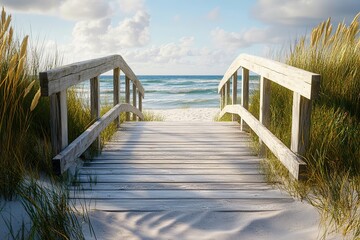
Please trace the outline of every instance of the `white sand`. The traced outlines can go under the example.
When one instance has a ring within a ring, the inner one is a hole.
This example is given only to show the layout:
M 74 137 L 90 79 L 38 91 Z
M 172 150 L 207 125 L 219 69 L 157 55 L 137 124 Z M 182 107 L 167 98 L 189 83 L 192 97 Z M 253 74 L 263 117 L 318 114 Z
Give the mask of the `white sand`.
M 209 122 L 214 121 L 214 117 L 218 115 L 220 111 L 219 108 L 184 108 L 180 109 L 174 109 L 156 110 L 152 110 L 150 109 L 149 111 L 162 116 L 165 118 L 164 121 L 192 121 Z
M 305 240 L 319 239 L 322 233 L 319 227 L 319 216 L 315 208 L 302 202 L 296 201 L 287 209 L 264 212 L 222 212 L 198 211 L 195 209 L 185 212 L 172 211 L 154 212 L 109 212 L 95 211 L 91 213 L 91 220 L 98 239 L 197 239 L 233 239 L 250 240 L 255 239 L 298 240 L 296 239 Z M 342 239 L 338 236 L 329 236 L 325 239 Z M 87 231 L 86 239 L 95 239 Z

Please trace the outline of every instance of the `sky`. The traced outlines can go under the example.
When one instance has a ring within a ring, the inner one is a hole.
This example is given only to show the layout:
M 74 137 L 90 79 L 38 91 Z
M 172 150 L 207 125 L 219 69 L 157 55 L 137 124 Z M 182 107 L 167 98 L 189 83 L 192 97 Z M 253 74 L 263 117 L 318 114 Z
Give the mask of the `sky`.
M 274 56 L 282 49 L 286 51 L 301 36 L 311 33 L 311 29 L 331 16 L 333 24 L 343 21 L 349 23 L 360 10 L 360 0 L 0 0 L 0 5 L 4 6 L 6 11 L 12 15 L 13 25 L 16 30 L 24 34 L 30 34 L 32 41 L 43 46 L 43 51 L 52 54 L 56 48 L 63 57 L 65 64 L 119 53 L 137 75 L 222 75 L 237 56 L 242 53 L 246 53 L 266 57 Z

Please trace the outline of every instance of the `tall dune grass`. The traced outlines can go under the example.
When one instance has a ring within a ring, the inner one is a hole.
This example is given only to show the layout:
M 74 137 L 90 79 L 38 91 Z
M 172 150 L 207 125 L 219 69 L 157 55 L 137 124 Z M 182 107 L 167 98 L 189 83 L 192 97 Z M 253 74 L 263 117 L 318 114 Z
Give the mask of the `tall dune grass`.
M 304 158 L 308 165 L 308 180 L 303 183 L 297 183 L 288 178 L 287 173 L 277 161 L 272 160 L 270 169 L 276 169 L 276 175 L 280 175 L 287 180 L 287 190 L 309 201 L 321 210 L 324 224 L 327 230 L 332 229 L 340 232 L 345 236 L 356 239 L 360 237 L 360 123 L 360 62 L 359 13 L 348 27 L 342 22 L 334 29 L 329 19 L 313 29 L 310 38 L 302 37 L 292 48 L 285 61 L 293 66 L 321 74 L 321 83 L 320 96 L 314 103 L 312 115 L 310 146 Z M 271 112 L 271 129 L 285 144 L 290 145 L 291 117 L 291 107 L 292 97 L 291 92 L 272 83 Z M 254 115 L 258 114 L 258 108 L 259 94 L 254 94 L 251 110 Z
M 0 23 L 0 199 L 10 200 L 14 198 L 21 199 L 24 206 L 32 221 L 31 233 L 28 237 L 47 239 L 62 238 L 82 239 L 80 218 L 85 215 L 75 213 L 66 198 L 66 190 L 63 182 L 56 182 L 57 187 L 51 191 L 40 184 L 36 184 L 41 173 L 47 173 L 47 177 L 52 179 L 50 132 L 49 119 L 49 103 L 48 98 L 40 98 L 38 71 L 54 67 L 61 61 L 56 52 L 54 56 L 42 54 L 41 47 L 35 46 L 29 49 L 29 40 L 27 36 L 20 40 L 14 38 L 14 31 L 11 25 L 11 18 L 2 8 Z M 77 124 L 70 132 L 78 133 L 83 131 L 89 123 L 87 117 L 87 110 L 82 108 L 76 109 L 80 104 L 81 100 L 73 96 L 70 91 L 68 97 L 69 109 L 69 120 Z M 12 233 L 11 218 L 7 227 Z M 76 137 L 70 134 L 70 140 Z M 25 229 L 23 225 L 22 236 Z

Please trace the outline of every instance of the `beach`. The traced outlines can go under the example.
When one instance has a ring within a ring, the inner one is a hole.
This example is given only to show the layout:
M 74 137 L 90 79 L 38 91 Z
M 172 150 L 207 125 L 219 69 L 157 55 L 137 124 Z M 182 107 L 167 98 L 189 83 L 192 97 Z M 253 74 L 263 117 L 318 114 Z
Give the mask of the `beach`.
M 189 122 L 193 121 L 202 122 L 210 122 L 214 121 L 214 118 L 219 114 L 220 110 L 217 108 L 182 108 L 180 109 L 175 109 L 153 110 L 149 110 L 149 112 L 156 114 L 154 115 L 162 116 L 164 121 L 175 122 L 179 122 L 184 121 Z

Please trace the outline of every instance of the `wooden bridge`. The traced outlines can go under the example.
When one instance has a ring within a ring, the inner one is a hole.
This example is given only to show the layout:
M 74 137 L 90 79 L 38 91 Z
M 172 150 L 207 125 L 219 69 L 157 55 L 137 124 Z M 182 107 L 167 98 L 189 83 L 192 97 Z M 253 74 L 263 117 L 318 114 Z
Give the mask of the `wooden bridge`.
M 91 200 L 91 208 L 106 211 L 168 211 L 172 210 L 191 211 L 199 210 L 216 211 L 233 211 L 256 212 L 272 211 L 288 207 L 294 200 L 288 195 L 270 187 L 267 183 L 259 168 L 261 159 L 252 149 L 252 141 L 248 133 L 250 129 L 258 135 L 263 149 L 267 146 L 279 159 L 295 179 L 304 178 L 306 171 L 306 165 L 301 158 L 308 144 L 310 127 L 311 103 L 318 93 L 320 76 L 312 73 L 270 60 L 248 55 L 240 55 L 232 64 L 219 84 L 221 115 L 228 113 L 234 114 L 234 119 L 241 117 L 240 121 L 199 123 L 189 122 L 149 122 L 135 121 L 143 119 L 142 110 L 142 102 L 145 92 L 140 82 L 125 61 L 118 55 L 73 64 L 44 72 L 40 74 L 42 94 L 51 98 L 51 121 L 54 170 L 59 174 L 64 173 L 91 144 L 99 144 L 98 137 L 101 131 L 114 120 L 118 126 L 118 131 L 102 150 L 101 154 L 79 168 L 77 178 L 81 191 L 73 192 L 70 197 Z M 86 131 L 69 145 L 67 139 L 67 122 L 66 91 L 68 87 L 91 78 L 91 110 L 94 122 Z M 287 147 L 269 131 L 270 101 L 270 82 L 274 82 L 294 92 L 292 121 L 291 148 Z M 99 91 L 99 75 L 113 69 L 114 81 L 114 107 L 100 118 Z M 260 116 L 258 120 L 247 111 L 249 103 L 249 71 L 260 74 Z M 120 71 L 125 74 L 125 103 L 120 103 Z M 241 104 L 237 103 L 238 69 L 242 71 Z M 119 116 L 120 112 L 126 112 L 128 121 L 120 125 Z M 134 121 L 129 121 L 131 116 Z

